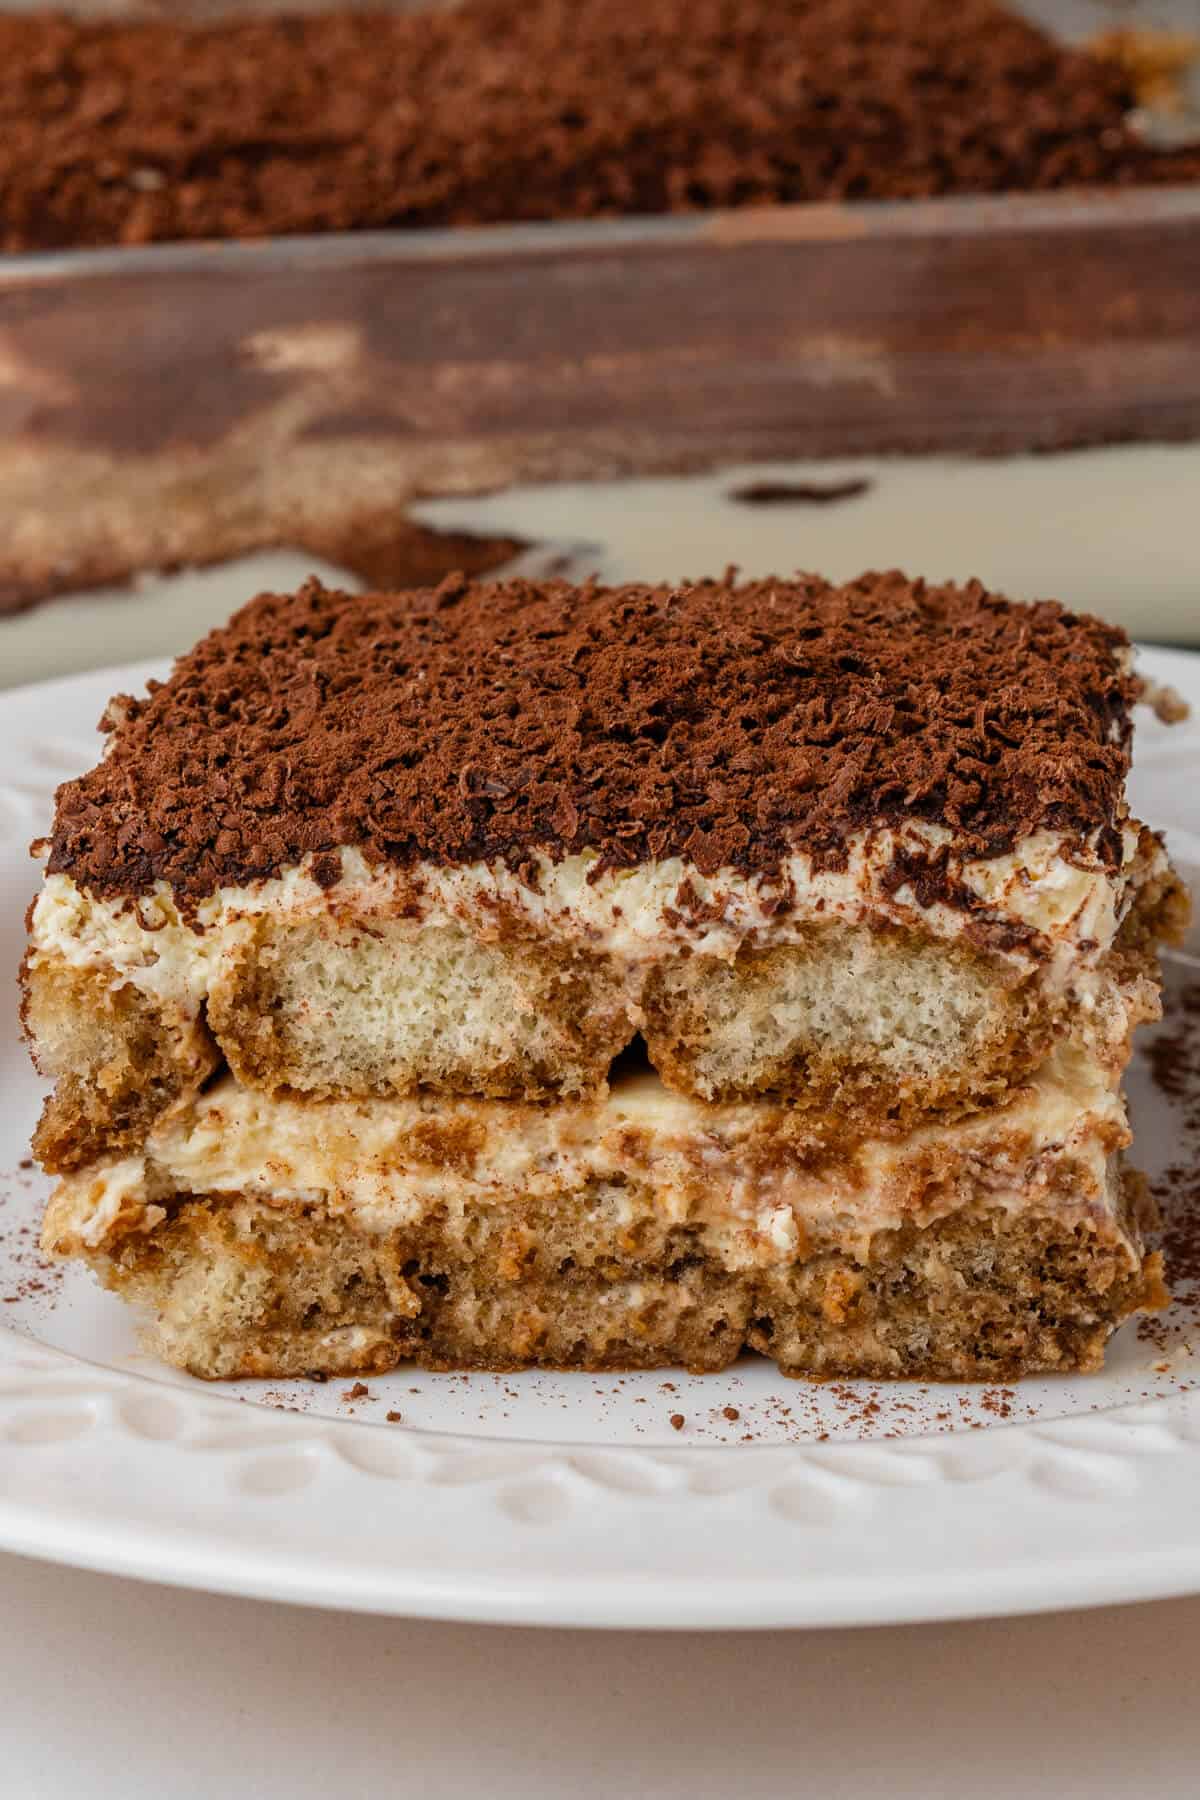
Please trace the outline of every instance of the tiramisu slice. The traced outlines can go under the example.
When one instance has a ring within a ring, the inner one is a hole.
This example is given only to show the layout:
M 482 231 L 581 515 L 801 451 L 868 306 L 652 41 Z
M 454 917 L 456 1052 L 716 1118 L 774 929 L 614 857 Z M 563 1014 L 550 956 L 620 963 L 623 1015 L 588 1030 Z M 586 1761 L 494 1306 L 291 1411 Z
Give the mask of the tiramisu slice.
M 748 1342 L 794 1372 L 993 1373 L 1088 1365 L 1119 1318 L 1154 1295 L 1115 1160 L 1127 1136 L 1118 1091 L 1133 1025 L 1157 1011 L 1156 939 L 1177 927 L 1185 905 L 1158 839 L 1130 818 L 1123 797 L 1136 681 L 1122 634 L 1060 608 L 874 574 L 839 589 L 816 578 L 664 588 L 447 583 L 402 596 L 264 595 L 198 646 L 148 698 L 111 704 L 107 757 L 61 793 L 25 969 L 25 1019 L 40 1067 L 58 1081 L 36 1136 L 42 1162 L 68 1176 L 51 1208 L 46 1240 L 156 1307 L 163 1353 L 203 1373 L 377 1366 L 409 1354 L 436 1363 L 722 1363 Z M 650 1070 L 609 1081 L 631 1054 Z

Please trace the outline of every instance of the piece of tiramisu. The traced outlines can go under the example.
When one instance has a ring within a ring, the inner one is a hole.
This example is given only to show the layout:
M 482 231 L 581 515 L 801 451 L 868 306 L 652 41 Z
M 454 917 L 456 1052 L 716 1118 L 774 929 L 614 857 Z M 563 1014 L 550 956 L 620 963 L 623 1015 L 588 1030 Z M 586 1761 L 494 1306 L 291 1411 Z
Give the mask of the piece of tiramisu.
M 263 595 L 181 661 L 167 684 L 108 708 L 109 754 L 59 794 L 45 885 L 31 912 L 24 1013 L 39 1067 L 56 1081 L 35 1140 L 43 1164 L 64 1177 L 47 1215 L 46 1242 L 153 1310 L 161 1354 L 204 1375 L 379 1369 L 406 1357 L 438 1366 L 723 1366 L 748 1344 L 793 1373 L 989 1377 L 1095 1365 L 1119 1320 L 1160 1295 L 1156 1260 L 1143 1254 L 1120 1083 L 1134 1025 L 1158 1011 L 1157 939 L 1176 932 L 1186 906 L 1158 839 L 1129 816 L 1124 797 L 1136 681 L 1124 635 L 1084 616 L 885 573 L 836 588 L 816 578 L 655 588 L 449 582 L 409 595 Z

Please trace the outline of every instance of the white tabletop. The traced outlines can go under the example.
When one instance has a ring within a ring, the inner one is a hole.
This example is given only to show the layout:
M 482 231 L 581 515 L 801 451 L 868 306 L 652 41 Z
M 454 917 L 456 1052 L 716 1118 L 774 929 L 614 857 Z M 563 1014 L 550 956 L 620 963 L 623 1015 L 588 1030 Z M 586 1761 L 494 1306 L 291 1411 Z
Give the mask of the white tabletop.
M 756 1800 L 803 1793 L 829 1800 L 932 1800 L 952 1793 L 956 1800 L 1105 1800 L 1142 1793 L 1164 1800 L 1194 1800 L 1200 1778 L 1200 1713 L 1195 1704 L 1195 1672 L 1200 1656 L 1200 1600 L 978 1624 L 802 1634 L 632 1636 L 423 1624 L 330 1614 L 184 1593 L 0 1557 L 0 1681 L 4 1793 L 20 1800 L 108 1800 L 334 1796 L 509 1797 L 618 1796 Z

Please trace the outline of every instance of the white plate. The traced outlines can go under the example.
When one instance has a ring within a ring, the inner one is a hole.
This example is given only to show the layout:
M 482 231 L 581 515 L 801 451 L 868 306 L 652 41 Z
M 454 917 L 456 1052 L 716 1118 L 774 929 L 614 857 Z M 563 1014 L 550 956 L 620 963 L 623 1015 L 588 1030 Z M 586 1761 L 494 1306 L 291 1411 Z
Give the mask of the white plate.
M 368 1381 L 368 1397 L 352 1398 L 348 1381 L 208 1387 L 162 1369 L 139 1352 L 127 1310 L 77 1272 L 46 1271 L 34 1247 L 46 1182 L 22 1161 L 42 1094 L 19 1040 L 7 976 L 0 1058 L 0 1546 L 81 1565 L 214 1590 L 400 1614 L 599 1626 L 757 1626 L 899 1621 L 1028 1611 L 1200 1590 L 1200 1281 L 1152 1333 L 1131 1324 L 1114 1341 L 1104 1375 L 997 1388 L 793 1384 L 753 1358 L 723 1376 L 437 1376 L 403 1371 Z M 55 783 L 95 760 L 94 723 L 111 692 L 137 688 L 154 669 L 141 665 L 0 695 L 0 966 L 15 971 L 22 944 L 21 916 L 38 878 L 25 846 L 47 824 Z M 1136 809 L 1168 832 L 1177 860 L 1200 869 L 1200 723 L 1168 730 L 1143 717 L 1134 783 Z M 1139 1162 L 1153 1174 L 1200 1153 L 1200 1091 L 1171 1103 L 1138 1062 L 1133 1075 Z M 1147 651 L 1141 665 L 1200 704 L 1200 657 Z M 1200 979 L 1200 953 L 1172 958 L 1171 987 Z

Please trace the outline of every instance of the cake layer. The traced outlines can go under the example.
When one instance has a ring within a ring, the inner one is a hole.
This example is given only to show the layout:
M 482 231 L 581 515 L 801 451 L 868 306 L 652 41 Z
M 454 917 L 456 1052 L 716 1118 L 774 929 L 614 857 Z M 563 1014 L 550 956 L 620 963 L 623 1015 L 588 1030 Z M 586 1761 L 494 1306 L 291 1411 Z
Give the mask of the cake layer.
M 844 871 L 823 871 L 795 855 L 776 884 L 723 870 L 709 877 L 679 860 L 589 878 L 599 859 L 576 857 L 519 876 L 498 866 L 372 870 L 356 851 L 342 851 L 340 880 L 322 887 L 309 864 L 287 876 L 222 891 L 185 917 L 164 884 L 135 904 L 94 898 L 62 873 L 49 876 L 32 915 L 24 1016 L 40 1068 L 60 1081 L 38 1134 L 38 1154 L 55 1170 L 137 1143 L 162 1108 L 198 1088 L 222 1057 L 247 1087 L 325 1097 L 439 1091 L 531 1099 L 602 1091 L 612 1059 L 640 1032 L 654 1067 L 677 1090 L 719 1100 L 769 1092 L 863 1125 L 902 1130 L 923 1114 L 950 1116 L 994 1101 L 1036 1068 L 1064 1029 L 1073 1029 L 1107 1067 L 1122 1066 L 1133 1026 L 1158 1014 L 1154 937 L 1172 931 L 1182 904 L 1158 840 L 1128 825 L 1118 869 L 1068 856 L 1047 834 L 1005 858 L 949 866 L 949 879 L 976 899 L 966 910 L 885 876 L 898 862 L 939 848 L 933 828 L 857 838 Z
M 715 1107 L 670 1093 L 651 1072 L 625 1076 L 604 1099 L 539 1107 L 483 1100 L 274 1101 L 226 1079 L 160 1121 L 141 1155 L 96 1164 L 63 1180 L 47 1212 L 43 1244 L 50 1255 L 84 1257 L 107 1283 L 155 1311 L 154 1347 L 182 1367 L 211 1376 L 382 1368 L 409 1357 L 436 1366 L 724 1366 L 746 1345 L 772 1356 L 786 1373 L 1007 1377 L 1037 1369 L 1095 1367 L 1109 1331 L 1159 1292 L 1156 1263 L 1145 1258 L 1118 1157 L 1129 1137 L 1119 1093 L 1085 1054 L 1065 1045 L 1007 1108 L 899 1138 L 841 1138 L 790 1107 L 762 1101 Z
M 729 1272 L 682 1231 L 671 1234 L 660 1256 L 578 1273 L 566 1248 L 558 1267 L 514 1274 L 512 1254 L 463 1256 L 438 1229 L 367 1236 L 342 1217 L 311 1207 L 179 1195 L 170 1200 L 158 1228 L 89 1259 L 103 1282 L 154 1318 L 144 1337 L 152 1352 L 195 1375 L 211 1379 L 379 1373 L 408 1361 L 432 1369 L 581 1368 L 595 1370 L 684 1366 L 696 1373 L 723 1369 L 747 1348 L 770 1358 L 790 1377 L 993 1381 L 1097 1369 L 1112 1331 L 1130 1314 L 1165 1303 L 1157 1257 L 1138 1258 L 1112 1233 L 998 1212 L 878 1233 L 865 1262 L 835 1251 L 754 1271 Z

